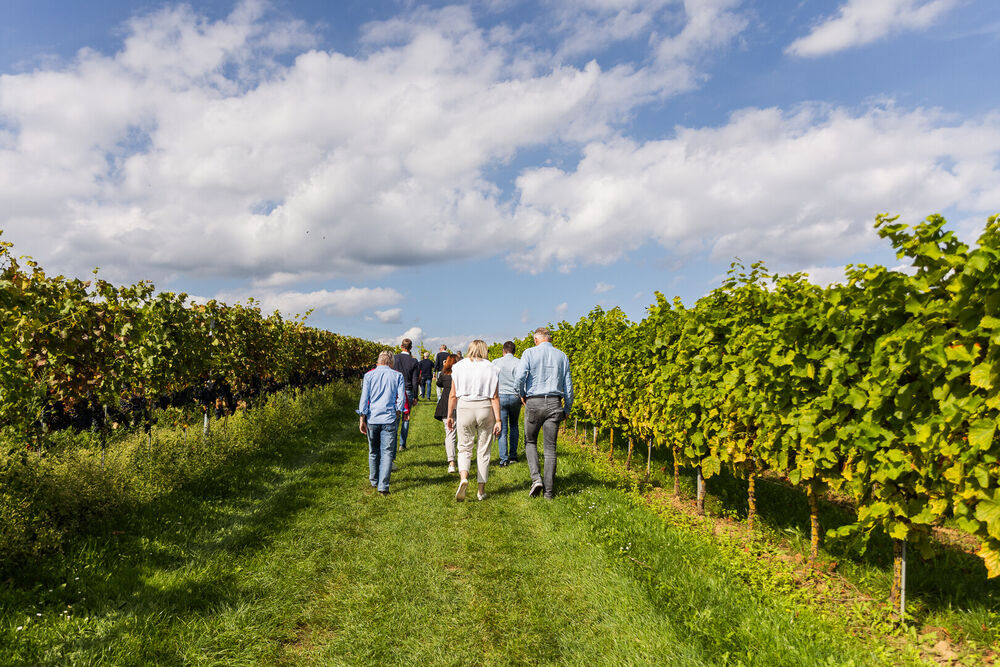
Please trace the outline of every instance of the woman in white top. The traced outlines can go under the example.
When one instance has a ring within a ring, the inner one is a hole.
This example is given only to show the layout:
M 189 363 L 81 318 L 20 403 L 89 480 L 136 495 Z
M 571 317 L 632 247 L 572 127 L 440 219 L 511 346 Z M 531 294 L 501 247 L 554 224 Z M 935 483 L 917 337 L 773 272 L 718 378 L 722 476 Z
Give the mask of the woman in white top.
M 491 446 L 494 437 L 500 434 L 499 376 L 497 369 L 487 360 L 487 346 L 485 341 L 476 339 L 469 345 L 468 356 L 452 366 L 452 385 L 449 400 L 447 428 L 456 428 L 457 420 L 458 442 L 458 462 L 461 481 L 456 496 L 456 501 L 463 501 L 466 495 L 474 441 L 478 434 L 477 468 L 478 500 L 486 498 L 485 485 L 488 478 Z

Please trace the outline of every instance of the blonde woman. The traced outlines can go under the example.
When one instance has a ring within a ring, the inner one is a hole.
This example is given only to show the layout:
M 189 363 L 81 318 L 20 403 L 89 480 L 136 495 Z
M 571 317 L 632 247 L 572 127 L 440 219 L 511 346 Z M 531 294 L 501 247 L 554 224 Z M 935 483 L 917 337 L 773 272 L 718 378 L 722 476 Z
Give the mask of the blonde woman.
M 455 499 L 460 502 L 464 500 L 468 489 L 468 479 L 474 443 L 477 439 L 477 462 L 478 500 L 486 499 L 485 486 L 488 479 L 491 445 L 494 437 L 500 434 L 499 375 L 497 369 L 488 361 L 486 342 L 476 339 L 469 345 L 467 357 L 452 366 L 452 383 L 448 406 L 447 428 L 456 428 L 458 437 L 458 458 L 460 483 Z

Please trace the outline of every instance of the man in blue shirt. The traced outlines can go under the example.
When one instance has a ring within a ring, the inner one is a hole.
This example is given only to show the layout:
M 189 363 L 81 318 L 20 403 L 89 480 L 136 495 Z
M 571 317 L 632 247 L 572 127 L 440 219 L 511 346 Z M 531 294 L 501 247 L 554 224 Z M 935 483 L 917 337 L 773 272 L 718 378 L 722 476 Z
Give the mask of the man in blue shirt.
M 369 450 L 370 484 L 383 495 L 389 495 L 389 481 L 396 450 L 396 431 L 397 413 L 402 413 L 403 422 L 408 422 L 409 414 L 403 375 L 391 368 L 392 354 L 383 350 L 379 355 L 376 367 L 364 375 L 358 411 L 360 432 L 368 436 Z
M 525 406 L 525 452 L 532 480 L 529 495 L 535 497 L 543 492 L 546 498 L 553 499 L 556 468 L 556 440 L 559 423 L 567 417 L 571 409 L 573 398 L 573 390 L 568 357 L 551 344 L 551 334 L 547 328 L 539 327 L 534 333 L 535 346 L 523 352 L 515 377 L 515 386 Z M 544 458 L 544 482 L 540 471 L 537 448 L 537 440 L 540 429 L 544 432 L 543 452 Z
M 499 466 L 504 467 L 517 461 L 517 448 L 519 437 L 519 421 L 522 404 L 514 382 L 517 369 L 519 365 L 519 359 L 515 356 L 516 346 L 512 341 L 508 341 L 503 344 L 503 356 L 491 362 L 499 373 L 499 395 L 501 422 L 501 431 L 498 441 L 499 454 L 500 458 Z

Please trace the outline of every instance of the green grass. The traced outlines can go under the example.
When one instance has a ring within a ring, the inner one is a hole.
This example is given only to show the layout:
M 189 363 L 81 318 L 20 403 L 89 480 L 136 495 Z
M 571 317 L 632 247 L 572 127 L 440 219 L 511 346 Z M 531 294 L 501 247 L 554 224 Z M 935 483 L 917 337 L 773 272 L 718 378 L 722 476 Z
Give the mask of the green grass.
M 367 447 L 347 398 L 339 407 L 229 459 L 209 473 L 152 500 L 117 521 L 95 526 L 60 555 L 41 560 L 13 575 L 0 589 L 0 664 L 454 664 L 870 665 L 911 662 L 914 650 L 849 636 L 841 619 L 812 608 L 793 580 L 764 576 L 751 558 L 721 547 L 705 533 L 663 522 L 614 480 L 563 446 L 560 453 L 556 500 L 529 499 L 527 464 L 492 469 L 486 501 L 454 502 L 457 476 L 446 473 L 442 430 L 428 402 L 417 405 L 408 451 L 400 453 L 388 498 L 373 493 L 367 481 Z

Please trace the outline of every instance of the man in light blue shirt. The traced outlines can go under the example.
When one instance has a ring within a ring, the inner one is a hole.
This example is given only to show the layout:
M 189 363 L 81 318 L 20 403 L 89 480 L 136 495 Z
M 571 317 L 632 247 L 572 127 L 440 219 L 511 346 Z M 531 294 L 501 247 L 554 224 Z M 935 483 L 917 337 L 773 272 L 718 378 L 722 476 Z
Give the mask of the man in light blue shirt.
M 492 362 L 499 373 L 499 395 L 501 422 L 501 431 L 498 442 L 500 460 L 499 465 L 503 467 L 518 462 L 517 455 L 517 448 L 519 437 L 519 423 L 522 404 L 515 383 L 515 376 L 520 360 L 515 356 L 516 346 L 512 341 L 508 341 L 503 344 L 503 356 Z
M 535 497 L 543 492 L 546 498 L 553 499 L 556 468 L 556 440 L 559 423 L 569 415 L 573 400 L 573 390 L 568 357 L 551 344 L 551 334 L 547 328 L 539 327 L 534 334 L 535 347 L 523 351 L 515 377 L 515 386 L 525 406 L 525 453 L 532 480 L 529 495 Z M 538 459 L 537 440 L 540 429 L 544 432 L 543 452 L 544 458 L 544 482 L 541 473 Z
M 383 350 L 379 355 L 376 367 L 365 374 L 358 408 L 360 432 L 368 436 L 369 450 L 370 484 L 383 495 L 389 495 L 389 482 L 396 451 L 396 433 L 397 413 L 401 413 L 404 423 L 409 420 L 409 405 L 406 399 L 403 375 L 392 369 L 392 353 Z

